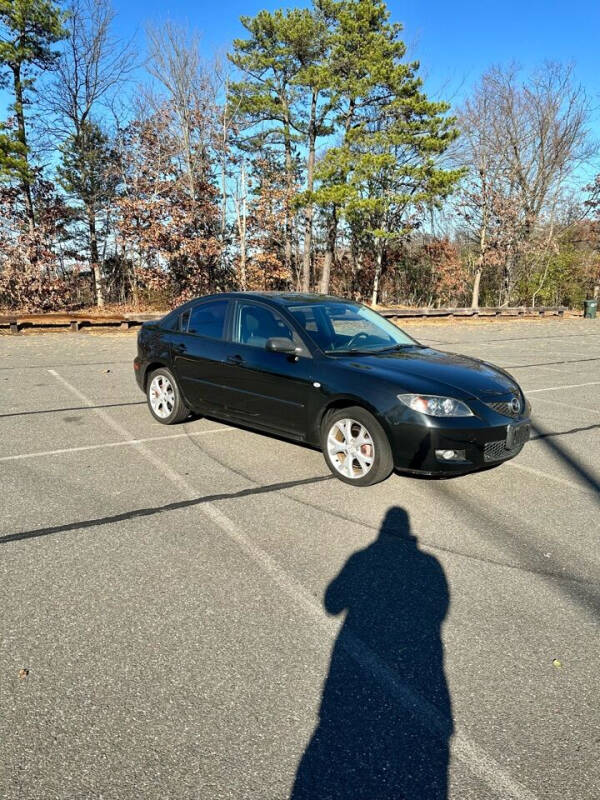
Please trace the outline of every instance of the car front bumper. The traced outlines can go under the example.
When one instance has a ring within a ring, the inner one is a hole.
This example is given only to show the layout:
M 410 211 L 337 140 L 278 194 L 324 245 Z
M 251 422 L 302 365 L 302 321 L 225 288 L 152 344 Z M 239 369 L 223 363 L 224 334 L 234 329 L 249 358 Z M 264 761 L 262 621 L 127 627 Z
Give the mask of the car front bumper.
M 505 424 L 491 426 L 483 424 L 477 427 L 432 427 L 412 425 L 395 425 L 391 436 L 395 467 L 400 470 L 432 475 L 437 474 L 460 474 L 499 464 L 518 455 L 530 437 L 531 429 L 531 420 L 527 418 L 507 419 Z M 458 454 L 458 459 L 447 460 L 440 454 L 451 450 Z

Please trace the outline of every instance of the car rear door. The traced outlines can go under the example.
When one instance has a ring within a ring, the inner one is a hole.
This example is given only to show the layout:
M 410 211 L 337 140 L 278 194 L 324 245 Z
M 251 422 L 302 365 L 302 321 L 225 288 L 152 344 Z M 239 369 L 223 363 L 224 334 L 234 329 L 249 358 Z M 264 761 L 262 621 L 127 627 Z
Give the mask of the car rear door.
M 225 407 L 228 401 L 228 359 L 231 354 L 231 343 L 228 335 L 233 304 L 228 298 L 210 298 L 199 302 L 182 313 L 179 323 L 179 330 L 172 335 L 172 362 L 184 396 L 189 405 L 196 409 L 207 411 L 217 411 Z
M 238 415 L 264 427 L 301 437 L 306 436 L 310 397 L 316 392 L 312 385 L 314 364 L 311 353 L 292 324 L 271 306 L 252 300 L 237 300 L 232 316 L 231 333 L 232 340 L 230 361 L 233 369 L 229 372 L 230 401 Z M 289 338 L 297 345 L 298 351 L 296 355 L 266 350 L 266 343 L 269 338 Z

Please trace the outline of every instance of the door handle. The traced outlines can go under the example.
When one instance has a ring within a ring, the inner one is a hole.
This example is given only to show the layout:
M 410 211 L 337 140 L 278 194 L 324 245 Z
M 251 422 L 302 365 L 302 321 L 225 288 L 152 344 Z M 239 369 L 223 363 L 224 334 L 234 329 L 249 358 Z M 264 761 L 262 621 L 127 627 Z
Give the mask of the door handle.
M 182 344 L 177 344 L 173 346 L 173 349 L 178 353 L 184 353 L 187 349 L 185 344 L 181 343 Z
M 228 356 L 226 359 L 227 363 L 234 365 L 241 365 L 245 363 L 245 360 L 241 355 L 237 354 L 236 355 Z

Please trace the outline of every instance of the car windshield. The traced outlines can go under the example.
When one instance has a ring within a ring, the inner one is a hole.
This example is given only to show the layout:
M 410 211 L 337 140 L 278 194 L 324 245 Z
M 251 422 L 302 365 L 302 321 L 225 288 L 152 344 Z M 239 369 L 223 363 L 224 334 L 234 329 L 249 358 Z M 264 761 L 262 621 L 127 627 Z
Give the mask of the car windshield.
M 341 301 L 328 301 L 308 304 L 289 305 L 288 309 L 305 332 L 326 354 L 360 353 L 371 353 L 417 345 L 415 341 L 392 323 L 361 304 Z

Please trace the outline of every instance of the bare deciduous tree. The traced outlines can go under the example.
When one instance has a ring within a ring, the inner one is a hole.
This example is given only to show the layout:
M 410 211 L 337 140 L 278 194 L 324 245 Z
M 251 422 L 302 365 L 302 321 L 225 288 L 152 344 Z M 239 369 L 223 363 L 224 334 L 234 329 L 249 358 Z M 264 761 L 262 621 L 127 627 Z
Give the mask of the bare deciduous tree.
M 80 129 L 98 109 L 98 105 L 103 102 L 110 102 L 111 95 L 119 88 L 135 66 L 135 55 L 129 43 L 122 41 L 112 33 L 112 26 L 115 16 L 110 0 L 72 0 L 67 19 L 68 38 L 57 62 L 54 78 L 45 97 L 44 107 L 51 112 L 54 131 L 64 135 L 78 133 Z
M 508 304 L 518 268 L 524 268 L 527 248 L 540 225 L 545 225 L 552 232 L 558 206 L 570 179 L 580 164 L 591 156 L 593 146 L 588 137 L 589 104 L 583 89 L 575 83 L 571 66 L 549 63 L 522 81 L 520 70 L 514 66 L 493 68 L 487 72 L 462 110 L 460 124 L 463 134 L 460 158 L 470 169 L 460 200 L 460 214 L 467 222 L 477 254 L 474 265 L 472 307 L 478 306 L 480 281 L 490 256 L 501 258 L 503 267 L 502 302 Z M 545 238 L 547 248 L 553 246 L 551 236 Z M 500 239 L 505 243 L 500 254 Z M 498 238 L 494 242 L 494 228 Z
M 88 132 L 93 129 L 94 117 L 99 115 L 99 106 L 103 103 L 110 103 L 112 96 L 133 69 L 136 57 L 128 43 L 124 43 L 111 32 L 115 13 L 109 0 L 72 0 L 67 19 L 68 38 L 56 64 L 56 72 L 44 99 L 44 108 L 49 114 L 48 124 L 55 136 L 70 140 L 83 169 L 88 161 L 96 157 Z M 96 302 L 99 307 L 104 306 L 104 289 L 97 237 L 97 216 L 100 209 L 89 193 L 86 197 L 79 197 L 84 206 L 87 219 L 90 256 Z
M 190 194 L 193 199 L 196 193 L 195 181 L 199 178 L 205 181 L 211 174 L 210 149 L 220 135 L 218 119 L 217 97 L 219 92 L 220 72 L 204 61 L 201 54 L 199 35 L 169 21 L 159 28 L 149 27 L 147 31 L 149 57 L 148 70 L 162 88 L 175 112 L 178 130 L 173 132 L 181 146 L 181 155 L 188 180 Z

